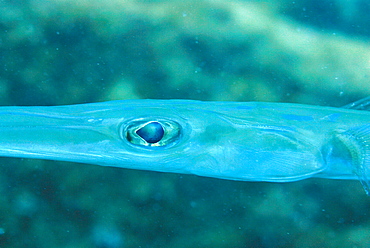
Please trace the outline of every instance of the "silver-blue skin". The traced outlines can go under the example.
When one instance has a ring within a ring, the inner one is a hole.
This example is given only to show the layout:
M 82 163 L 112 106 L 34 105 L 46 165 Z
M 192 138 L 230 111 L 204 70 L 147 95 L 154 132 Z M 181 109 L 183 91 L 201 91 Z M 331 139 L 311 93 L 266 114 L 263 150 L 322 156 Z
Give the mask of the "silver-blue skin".
M 340 179 L 360 179 L 367 193 L 369 192 L 370 162 L 370 97 L 342 108 L 325 107 L 294 104 L 254 102 L 206 102 L 186 100 L 130 100 L 66 106 L 40 107 L 0 107 L 0 156 L 49 159 L 153 171 L 183 173 L 226 179 L 250 181 L 288 182 L 313 177 Z

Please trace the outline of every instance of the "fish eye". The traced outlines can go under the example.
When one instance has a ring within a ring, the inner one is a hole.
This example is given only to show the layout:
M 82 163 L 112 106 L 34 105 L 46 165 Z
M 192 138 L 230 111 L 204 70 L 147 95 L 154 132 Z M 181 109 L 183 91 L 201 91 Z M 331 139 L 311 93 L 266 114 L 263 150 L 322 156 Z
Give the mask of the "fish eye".
M 142 139 L 148 143 L 152 143 L 151 144 L 159 142 L 163 137 L 164 135 L 164 130 L 161 124 L 157 122 L 151 122 L 144 125 L 144 126 L 139 129 L 135 131 L 137 135 L 139 135 Z
M 181 133 L 181 129 L 179 124 L 173 121 L 163 120 L 143 121 L 133 121 L 123 128 L 122 137 L 132 144 L 145 147 L 160 147 L 174 145 L 179 138 Z

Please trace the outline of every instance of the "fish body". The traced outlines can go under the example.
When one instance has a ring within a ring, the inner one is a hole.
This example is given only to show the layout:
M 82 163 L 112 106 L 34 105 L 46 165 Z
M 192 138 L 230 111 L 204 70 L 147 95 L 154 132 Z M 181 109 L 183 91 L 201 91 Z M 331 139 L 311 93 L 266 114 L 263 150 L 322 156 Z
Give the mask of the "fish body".
M 63 106 L 39 107 L 0 107 L 0 156 L 35 158 L 68 161 L 134 169 L 192 174 L 225 179 L 251 181 L 288 182 L 313 177 L 340 179 L 359 179 L 369 193 L 370 161 L 370 113 L 368 109 L 368 100 L 343 108 L 326 107 L 285 103 L 243 102 L 208 102 L 188 100 L 125 100 L 119 101 Z

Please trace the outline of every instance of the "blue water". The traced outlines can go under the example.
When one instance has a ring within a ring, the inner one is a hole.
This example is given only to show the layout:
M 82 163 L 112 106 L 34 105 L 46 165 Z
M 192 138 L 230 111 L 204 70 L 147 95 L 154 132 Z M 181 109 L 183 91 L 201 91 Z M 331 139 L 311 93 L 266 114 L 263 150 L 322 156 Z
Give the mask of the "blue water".
M 54 105 L 141 98 L 293 102 L 318 105 L 341 106 L 370 95 L 369 78 L 369 14 L 370 4 L 365 1 L 273 1 L 267 4 L 256 1 L 69 1 L 1 1 L 0 6 L 0 105 Z M 370 199 L 364 192 L 359 182 L 313 179 L 287 184 L 237 182 L 184 175 L 158 173 L 49 161 L 0 158 L 0 247 L 98 247 L 102 248 L 131 247 L 364 247 L 370 246 L 369 219 Z

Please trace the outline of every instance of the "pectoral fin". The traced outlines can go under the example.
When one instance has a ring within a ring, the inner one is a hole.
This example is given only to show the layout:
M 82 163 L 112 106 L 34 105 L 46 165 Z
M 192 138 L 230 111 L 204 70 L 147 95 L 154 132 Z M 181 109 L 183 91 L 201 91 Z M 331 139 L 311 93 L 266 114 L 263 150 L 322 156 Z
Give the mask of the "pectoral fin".
M 367 125 L 359 126 L 343 132 L 336 134 L 336 136 L 343 144 L 347 149 L 349 153 L 352 160 L 353 172 L 357 175 L 363 186 L 367 194 L 370 195 L 370 124 Z

